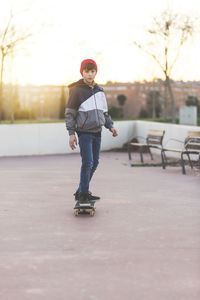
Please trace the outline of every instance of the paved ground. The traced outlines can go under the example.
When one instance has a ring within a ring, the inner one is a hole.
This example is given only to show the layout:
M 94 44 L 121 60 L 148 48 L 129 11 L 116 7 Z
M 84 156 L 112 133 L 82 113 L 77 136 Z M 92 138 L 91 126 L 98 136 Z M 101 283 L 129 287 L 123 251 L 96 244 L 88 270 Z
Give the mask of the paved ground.
M 187 166 L 187 176 L 182 175 L 180 167 L 171 167 L 164 171 L 159 167 L 127 167 L 127 153 L 108 152 L 101 154 L 100 166 L 91 184 L 91 190 L 102 197 L 101 201 L 97 204 L 97 211 L 95 217 L 73 217 L 73 210 L 74 201 L 72 197 L 79 175 L 80 158 L 78 154 L 50 156 L 11 158 L 0 158 L 0 300 L 8 300 L 42 299 L 49 300 L 133 300 L 200 300 L 200 177 L 197 171 L 191 172 Z

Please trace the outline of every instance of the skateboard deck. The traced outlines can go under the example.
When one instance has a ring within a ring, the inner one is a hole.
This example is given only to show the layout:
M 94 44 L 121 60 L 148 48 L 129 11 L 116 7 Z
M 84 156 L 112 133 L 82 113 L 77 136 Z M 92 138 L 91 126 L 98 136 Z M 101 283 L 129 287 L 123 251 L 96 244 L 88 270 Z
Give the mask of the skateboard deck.
M 87 203 L 82 203 L 78 201 L 77 201 L 75 206 L 74 209 L 74 216 L 78 216 L 80 214 L 89 214 L 90 216 L 94 216 L 95 212 L 96 209 L 94 205 L 96 201 L 91 201 Z

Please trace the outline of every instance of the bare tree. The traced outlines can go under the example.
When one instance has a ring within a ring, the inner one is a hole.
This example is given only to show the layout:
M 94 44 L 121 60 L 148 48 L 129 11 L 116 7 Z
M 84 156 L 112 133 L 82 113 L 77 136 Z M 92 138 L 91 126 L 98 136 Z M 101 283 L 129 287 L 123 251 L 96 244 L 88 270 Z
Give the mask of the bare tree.
M 165 86 L 169 96 L 171 103 L 171 111 L 172 121 L 175 122 L 175 108 L 174 97 L 171 85 L 171 77 L 172 71 L 180 55 L 182 47 L 186 42 L 190 36 L 194 33 L 194 29 L 193 20 L 188 16 L 182 16 L 171 12 L 168 10 L 163 12 L 160 16 L 153 18 L 153 22 L 151 28 L 147 29 L 147 32 L 150 38 L 150 43 L 143 45 L 135 41 L 133 43 L 142 50 L 153 58 L 163 73 L 165 78 Z M 165 100 L 165 107 L 164 112 L 166 116 L 167 97 Z
M 125 95 L 121 94 L 117 96 L 117 100 L 120 106 L 121 106 L 122 116 L 123 118 L 124 114 L 123 111 L 123 107 L 127 99 Z
M 126 99 L 127 99 L 125 95 L 121 94 L 117 96 L 117 100 L 120 106 L 123 106 L 125 103 Z
M 33 34 L 28 30 L 30 29 L 26 29 L 26 32 L 21 31 L 23 30 L 18 30 L 16 25 L 14 22 L 14 15 L 12 11 L 11 10 L 8 20 L 7 24 L 5 26 L 2 30 L 0 28 L 0 52 L 1 56 L 0 69 L 0 121 L 2 120 L 3 104 L 3 84 L 5 68 L 5 60 L 7 56 L 12 55 L 14 54 L 18 47 L 19 46 L 23 44 L 25 40 L 27 40 Z
M 59 118 L 62 119 L 64 118 L 64 116 L 66 105 L 66 95 L 65 86 L 62 86 L 61 89 L 60 104 L 59 114 Z

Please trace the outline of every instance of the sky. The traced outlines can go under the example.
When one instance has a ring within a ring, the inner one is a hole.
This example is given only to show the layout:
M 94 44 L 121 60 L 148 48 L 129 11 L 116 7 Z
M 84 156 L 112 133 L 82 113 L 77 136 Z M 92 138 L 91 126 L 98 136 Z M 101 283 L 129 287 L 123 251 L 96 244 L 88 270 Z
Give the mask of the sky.
M 92 58 L 97 62 L 98 70 L 96 81 L 102 83 L 109 81 L 129 82 L 147 80 L 164 77 L 162 73 L 152 58 L 132 44 L 134 40 L 146 44 L 146 31 L 154 16 L 159 15 L 164 9 L 169 9 L 179 14 L 186 14 L 192 17 L 197 17 L 200 12 L 200 0 L 138 0 L 125 0 L 117 2 L 116 0 L 75 0 L 71 1 L 65 0 L 0 0 L 1 9 L 0 14 L 0 28 L 4 29 L 11 9 L 13 9 L 15 27 L 24 32 L 31 31 L 34 35 L 29 39 L 11 56 L 6 59 L 4 81 L 23 84 L 68 84 L 81 78 L 79 70 L 81 61 L 87 58 Z M 200 80 L 200 62 L 198 58 L 200 50 L 200 31 L 185 46 L 172 74 L 172 78 L 176 80 Z

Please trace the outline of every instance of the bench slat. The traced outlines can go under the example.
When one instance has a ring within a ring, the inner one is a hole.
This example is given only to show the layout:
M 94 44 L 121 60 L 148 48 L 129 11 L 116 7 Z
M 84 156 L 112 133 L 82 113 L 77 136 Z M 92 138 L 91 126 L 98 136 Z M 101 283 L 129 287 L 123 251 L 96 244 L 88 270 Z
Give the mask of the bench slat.
M 147 144 L 139 143 L 129 143 L 133 146 L 147 146 Z
M 163 136 L 165 132 L 164 130 L 148 130 L 148 135 L 152 135 Z
M 189 130 L 188 135 L 185 140 L 185 149 L 188 150 L 192 150 L 192 149 L 200 151 L 200 132 L 194 132 L 190 131 Z
M 165 148 L 162 150 L 166 151 L 179 152 L 180 152 L 180 153 L 184 151 L 185 150 L 180 149 L 170 148 Z
M 199 137 L 200 139 L 200 131 L 188 131 L 187 134 L 188 137 Z

